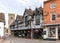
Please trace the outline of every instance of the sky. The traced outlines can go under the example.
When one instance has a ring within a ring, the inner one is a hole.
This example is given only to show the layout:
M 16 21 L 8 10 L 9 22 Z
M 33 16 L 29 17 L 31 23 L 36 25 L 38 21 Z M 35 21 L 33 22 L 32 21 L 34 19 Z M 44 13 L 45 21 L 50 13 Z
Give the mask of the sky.
M 6 13 L 5 14 L 6 24 L 5 28 L 6 26 L 8 29 L 8 13 L 14 13 L 15 15 L 19 14 L 17 15 L 23 15 L 25 8 L 28 8 L 26 9 L 31 8 L 33 10 L 37 7 L 43 6 L 43 1 L 45 0 L 0 0 L 0 12 Z

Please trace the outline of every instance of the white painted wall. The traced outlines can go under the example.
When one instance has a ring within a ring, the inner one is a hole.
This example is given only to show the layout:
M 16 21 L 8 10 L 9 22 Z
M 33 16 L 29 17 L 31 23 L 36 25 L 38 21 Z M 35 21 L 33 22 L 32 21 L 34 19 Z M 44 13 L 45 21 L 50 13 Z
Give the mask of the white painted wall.
M 0 22 L 0 36 L 3 37 L 4 35 L 4 23 L 2 22 Z
M 23 24 L 20 24 L 18 28 L 13 29 L 13 28 L 10 30 L 18 30 L 16 29 L 20 30 L 25 29 L 30 29 L 30 23 L 26 28 L 25 25 L 25 17 L 27 16 L 29 21 L 29 18 L 31 18 L 31 16 L 28 16 L 30 15 L 25 12 L 25 14 L 23 20 Z M 34 15 L 34 21 L 31 21 L 31 29 L 35 29 L 42 28 L 42 13 L 40 16 L 40 25 L 36 25 L 36 20 Z M 16 26 L 17 26 L 17 25 L 16 24 Z M 21 26 L 23 27 L 20 27 Z
M 42 13 L 40 16 L 40 25 L 36 25 L 36 20 L 34 15 L 34 21 L 31 22 L 31 28 L 37 28 L 35 29 L 40 28 L 42 28 L 42 21 L 43 23 L 42 18 Z
M 59 27 L 55 26 L 56 37 L 48 37 L 49 32 L 49 28 L 51 27 L 46 27 L 42 30 L 45 31 L 46 31 L 46 35 L 42 36 L 45 38 L 43 39 L 49 38 L 58 39 L 58 28 Z
M 56 39 L 58 39 L 58 27 L 56 27 Z
M 43 30 L 44 31 L 46 31 L 46 34 L 42 37 L 44 37 L 44 39 L 48 38 L 48 28 L 45 27 Z

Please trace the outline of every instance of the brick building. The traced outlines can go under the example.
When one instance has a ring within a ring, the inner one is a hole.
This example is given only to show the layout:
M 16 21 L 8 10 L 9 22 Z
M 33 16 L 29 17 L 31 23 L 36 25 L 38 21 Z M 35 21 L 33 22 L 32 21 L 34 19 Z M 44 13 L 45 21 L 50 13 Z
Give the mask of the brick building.
M 44 39 L 59 39 L 60 37 L 60 0 L 48 0 L 44 2 L 44 19 L 43 24 L 44 22 L 44 29 L 43 27 L 44 33 Z

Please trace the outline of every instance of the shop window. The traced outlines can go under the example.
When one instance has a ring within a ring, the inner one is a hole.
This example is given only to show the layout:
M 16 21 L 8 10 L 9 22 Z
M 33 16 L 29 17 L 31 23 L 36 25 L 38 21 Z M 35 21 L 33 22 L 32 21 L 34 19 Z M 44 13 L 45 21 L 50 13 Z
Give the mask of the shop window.
M 50 27 L 49 29 L 48 36 L 51 37 L 55 37 L 56 35 L 56 31 L 55 27 Z
M 46 35 L 46 31 L 43 31 L 43 35 Z

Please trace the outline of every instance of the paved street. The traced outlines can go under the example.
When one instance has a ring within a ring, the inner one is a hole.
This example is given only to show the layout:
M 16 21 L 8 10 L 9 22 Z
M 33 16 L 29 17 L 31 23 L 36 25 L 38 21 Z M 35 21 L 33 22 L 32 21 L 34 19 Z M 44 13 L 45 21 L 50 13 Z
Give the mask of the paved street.
M 10 37 L 12 38 L 7 38 L 3 41 L 0 41 L 0 43 L 60 43 L 60 41 L 56 40 L 58 41 L 52 41 L 40 40 L 30 39 L 26 39 L 22 38 Z
M 60 43 L 60 41 L 49 41 L 43 40 L 39 40 L 31 39 L 33 40 L 29 39 L 25 39 L 19 38 L 14 38 L 13 41 L 15 43 Z

